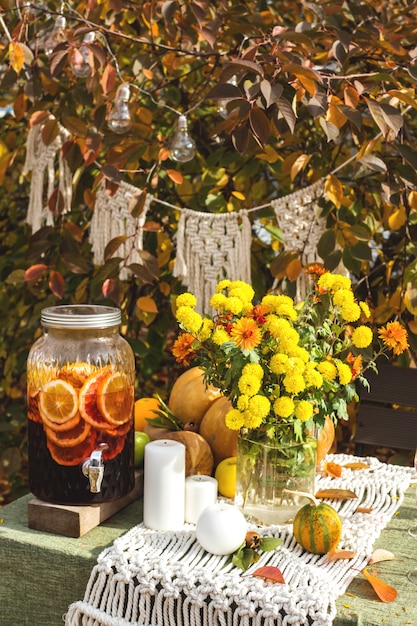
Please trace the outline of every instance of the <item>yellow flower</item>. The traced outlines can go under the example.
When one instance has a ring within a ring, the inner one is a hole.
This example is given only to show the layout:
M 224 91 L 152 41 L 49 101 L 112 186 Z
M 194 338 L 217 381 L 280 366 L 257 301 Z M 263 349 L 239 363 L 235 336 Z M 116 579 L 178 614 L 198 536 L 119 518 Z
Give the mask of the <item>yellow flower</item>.
M 303 375 L 307 386 L 310 387 L 314 387 L 318 389 L 323 385 L 323 377 L 321 373 L 314 368 L 306 368 Z
M 401 355 L 409 346 L 407 339 L 407 335 L 406 331 L 398 321 L 393 322 L 387 322 L 386 327 L 381 328 L 378 332 L 379 337 L 381 338 L 385 346 L 393 350 L 394 355 Z
M 343 319 L 348 322 L 352 322 L 356 321 L 360 318 L 361 310 L 358 304 L 354 302 L 345 304 L 342 308 L 341 313 Z
M 239 411 L 243 412 L 248 408 L 249 402 L 249 396 L 245 394 L 243 394 L 238 397 L 237 402 L 237 407 Z
M 260 395 L 255 395 L 249 399 L 248 407 L 244 414 L 246 423 L 250 422 L 254 423 L 259 421 L 259 426 L 261 424 L 264 418 L 266 418 L 269 413 L 271 408 L 271 404 L 269 400 L 266 396 Z M 249 426 L 252 428 L 255 426 Z
M 373 334 L 371 329 L 368 327 L 363 325 L 354 329 L 351 339 L 354 346 L 358 348 L 364 348 L 368 347 L 371 343 L 373 338 Z
M 286 353 L 291 357 L 295 357 L 302 360 L 304 364 L 308 364 L 310 356 L 308 351 L 304 348 L 300 346 L 296 345 L 292 345 L 294 346 L 286 346 Z
M 340 289 L 334 294 L 333 298 L 333 302 L 336 306 L 340 306 L 343 307 L 352 304 L 354 301 L 354 296 L 352 290 Z
M 222 327 L 216 327 L 212 334 L 211 339 L 212 340 L 214 344 L 219 345 L 219 346 L 227 342 L 229 342 L 232 340 L 226 330 Z
M 243 350 L 252 350 L 261 343 L 262 335 L 261 331 L 257 324 L 254 320 L 246 318 L 239 318 L 233 325 L 231 331 L 231 338 L 234 340 L 235 344 Z
M 251 397 L 258 393 L 261 385 L 261 380 L 257 377 L 249 374 L 245 374 L 240 377 L 238 383 L 238 387 L 240 392 Z
M 286 334 L 286 335 L 279 337 L 281 350 L 291 354 L 298 343 L 300 339 L 298 332 L 294 329 L 290 329 Z
M 302 375 L 298 374 L 292 374 L 290 375 L 286 375 L 283 380 L 283 384 L 287 392 L 295 395 L 301 393 L 305 388 L 305 381 Z
M 338 274 L 334 274 L 334 280 L 332 286 L 332 290 L 335 291 L 340 289 L 344 289 L 346 290 L 351 289 L 351 279 L 346 276 L 345 276 Z
M 195 307 L 197 303 L 197 299 L 196 298 L 193 294 L 187 292 L 177 296 L 176 300 L 176 304 L 177 308 L 182 306 L 186 306 L 194 308 Z
M 336 365 L 338 373 L 340 384 L 345 385 L 351 382 L 352 378 L 352 372 L 349 366 L 341 361 L 339 360 L 335 360 Z
M 231 296 L 227 298 L 226 297 L 225 310 L 226 310 L 231 312 L 236 315 L 242 312 L 242 300 L 235 296 Z
M 230 285 L 231 281 L 227 279 L 225 279 L 218 282 L 216 288 L 216 293 L 219 293 L 224 290 Z
M 265 330 L 269 331 L 272 336 L 276 338 L 283 336 L 292 329 L 292 327 L 289 321 L 285 319 L 280 318 L 274 314 L 269 314 L 264 325 Z
M 226 413 L 225 418 L 225 423 L 228 429 L 239 431 L 244 425 L 244 414 L 239 411 L 240 410 L 235 409 L 231 409 Z
M 274 403 L 273 408 L 274 412 L 278 417 L 287 418 L 293 414 L 294 410 L 294 401 L 288 396 L 280 396 Z
M 183 305 L 177 309 L 176 314 L 177 319 L 182 326 L 187 330 L 193 334 L 197 334 L 201 328 L 203 321 L 201 315 L 188 306 Z
M 251 302 L 255 294 L 253 288 L 248 284 L 242 281 L 232 281 L 229 285 L 228 290 L 229 292 L 229 296 L 233 296 L 239 298 L 241 301 L 246 303 Z
M 296 374 L 303 374 L 304 369 L 305 365 L 303 361 L 300 358 L 296 357 L 290 357 L 285 364 L 285 373 L 289 375 Z
M 297 402 L 295 408 L 295 415 L 300 421 L 305 422 L 311 419 L 313 415 L 313 407 L 311 403 L 305 400 L 300 400 L 302 401 Z
M 277 375 L 284 374 L 286 370 L 285 371 L 285 366 L 288 360 L 288 355 L 281 353 L 277 353 L 271 357 L 269 365 L 272 372 Z
M 242 374 L 248 374 L 254 376 L 255 376 L 260 379 L 261 381 L 264 375 L 264 371 L 262 367 L 259 363 L 249 363 L 244 366 L 242 370 Z
M 298 315 L 292 304 L 291 305 L 285 304 L 287 303 L 282 303 L 276 307 L 276 314 L 285 318 L 287 318 L 293 321 L 297 319 Z
M 328 381 L 332 381 L 336 378 L 337 374 L 337 370 L 334 364 L 329 361 L 324 361 L 317 364 L 317 369 L 321 374 L 322 375 L 324 380 Z
M 326 272 L 326 273 L 320 276 L 317 282 L 317 284 L 319 288 L 327 291 L 331 290 L 332 287 L 335 281 L 335 275 L 331 274 L 330 272 Z
M 218 311 L 224 311 L 226 308 L 227 302 L 227 298 L 224 294 L 220 293 L 215 293 L 217 294 L 212 295 L 210 299 L 210 306 L 217 310 Z

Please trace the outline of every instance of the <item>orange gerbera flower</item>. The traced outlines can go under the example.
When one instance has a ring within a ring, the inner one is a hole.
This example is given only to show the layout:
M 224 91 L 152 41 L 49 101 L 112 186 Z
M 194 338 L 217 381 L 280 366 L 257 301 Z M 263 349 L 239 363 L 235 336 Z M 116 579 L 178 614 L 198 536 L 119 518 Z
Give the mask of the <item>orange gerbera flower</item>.
M 196 345 L 196 338 L 189 333 L 182 333 L 178 338 L 173 344 L 172 353 L 175 358 L 176 358 L 177 362 L 181 363 L 185 366 L 189 366 L 191 361 L 195 358 L 197 352 Z
M 244 350 L 253 350 L 261 342 L 262 334 L 260 329 L 254 319 L 246 318 L 241 318 L 234 323 L 230 334 L 237 346 Z
M 392 350 L 395 355 L 401 355 L 409 346 L 407 339 L 407 334 L 405 328 L 397 321 L 393 322 L 388 322 L 385 327 L 381 328 L 378 332 L 379 337 L 380 337 L 385 345 Z
M 362 371 L 363 367 L 363 359 L 362 355 L 359 355 L 355 357 L 350 351 L 346 359 L 348 363 L 351 367 L 352 377 L 353 379 L 357 377 Z

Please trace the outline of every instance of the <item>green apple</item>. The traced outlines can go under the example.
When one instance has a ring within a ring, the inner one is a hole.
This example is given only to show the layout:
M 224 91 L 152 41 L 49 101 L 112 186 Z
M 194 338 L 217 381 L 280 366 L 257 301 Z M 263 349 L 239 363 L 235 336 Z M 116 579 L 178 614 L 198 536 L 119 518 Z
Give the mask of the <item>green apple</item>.
M 143 463 L 144 457 L 144 449 L 146 445 L 150 440 L 150 438 L 145 432 L 137 431 L 134 434 L 134 463 L 135 467 L 141 467 Z

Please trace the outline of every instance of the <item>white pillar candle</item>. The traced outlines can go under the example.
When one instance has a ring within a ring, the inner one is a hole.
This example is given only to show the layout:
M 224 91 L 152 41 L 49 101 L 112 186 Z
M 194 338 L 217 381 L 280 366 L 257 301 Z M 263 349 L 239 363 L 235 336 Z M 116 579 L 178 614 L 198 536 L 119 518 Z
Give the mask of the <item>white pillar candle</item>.
M 216 479 L 205 475 L 194 475 L 186 478 L 185 483 L 185 522 L 196 524 L 199 517 L 203 510 L 208 506 L 214 504 L 217 500 L 218 484 Z
M 146 527 L 156 530 L 178 530 L 184 525 L 185 477 L 185 446 L 181 443 L 171 440 L 156 440 L 150 442 L 145 446 L 144 465 L 143 523 Z

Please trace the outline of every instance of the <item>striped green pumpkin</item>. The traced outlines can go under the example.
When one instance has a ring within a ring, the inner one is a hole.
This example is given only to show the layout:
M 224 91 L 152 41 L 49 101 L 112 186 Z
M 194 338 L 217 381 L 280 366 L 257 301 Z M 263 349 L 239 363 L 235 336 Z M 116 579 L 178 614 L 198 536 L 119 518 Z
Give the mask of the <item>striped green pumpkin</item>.
M 293 525 L 293 533 L 296 540 L 303 548 L 309 552 L 316 554 L 326 554 L 337 546 L 341 538 L 342 532 L 342 521 L 336 510 L 330 505 L 324 502 L 320 502 L 317 504 L 308 504 L 302 507 L 296 514 Z

